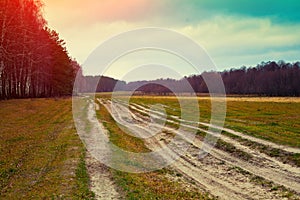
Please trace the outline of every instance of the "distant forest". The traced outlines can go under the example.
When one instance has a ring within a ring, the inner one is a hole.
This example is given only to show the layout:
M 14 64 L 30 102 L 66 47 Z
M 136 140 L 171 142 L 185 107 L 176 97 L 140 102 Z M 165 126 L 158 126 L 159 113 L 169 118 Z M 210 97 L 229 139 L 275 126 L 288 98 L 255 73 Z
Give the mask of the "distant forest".
M 49 29 L 41 11 L 42 3 L 38 0 L 1 0 L 0 3 L 0 99 L 21 98 L 48 97 L 68 95 L 72 94 L 74 78 L 77 72 L 80 67 L 77 62 L 70 58 L 65 47 L 65 43 L 54 30 Z
M 152 81 L 141 81 L 126 83 L 122 81 L 119 81 L 117 91 L 130 91 L 137 87 L 137 92 L 141 94 L 147 94 L 170 95 L 172 92 L 167 88 L 175 88 L 175 92 L 179 92 L 186 93 L 191 92 L 184 87 L 186 80 L 189 82 L 192 87 L 194 92 L 199 93 L 209 93 L 208 89 L 203 79 L 203 75 L 212 77 L 217 73 L 218 73 L 222 76 L 227 94 L 246 95 L 273 96 L 300 96 L 300 62 L 292 63 L 286 63 L 282 61 L 277 62 L 272 61 L 268 62 L 263 62 L 255 67 L 251 67 L 249 68 L 243 67 L 239 69 L 233 69 L 221 72 L 204 72 L 202 75 L 194 75 L 180 80 L 166 79 L 160 79 Z M 101 77 L 101 78 L 97 86 L 97 92 L 112 92 L 118 80 L 107 77 Z M 97 84 L 97 81 L 100 77 L 87 76 L 85 80 L 83 92 L 93 92 L 88 89 L 90 85 Z

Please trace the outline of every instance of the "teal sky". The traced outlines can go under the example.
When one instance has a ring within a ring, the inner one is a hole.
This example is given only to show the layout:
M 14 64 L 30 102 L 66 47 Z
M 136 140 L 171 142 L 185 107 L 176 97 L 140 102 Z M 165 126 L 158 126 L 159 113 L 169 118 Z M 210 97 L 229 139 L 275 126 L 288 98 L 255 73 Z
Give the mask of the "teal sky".
M 205 48 L 216 64 L 219 70 L 255 65 L 263 61 L 276 60 L 283 60 L 292 62 L 300 60 L 300 1 L 294 0 L 254 0 L 221 0 L 98 0 L 45 0 L 45 11 L 49 26 L 57 30 L 66 41 L 69 52 L 74 57 L 82 64 L 90 53 L 102 42 L 116 34 L 138 28 L 149 27 L 161 27 L 171 29 L 188 36 Z M 108 75 L 117 78 L 121 78 L 132 64 L 131 60 L 134 56 L 115 64 L 116 70 L 110 69 Z M 178 63 L 170 61 L 168 63 L 174 63 L 174 68 L 184 75 L 192 74 L 194 72 Z M 95 74 L 96 70 L 87 69 L 85 74 Z M 153 52 L 148 60 L 153 60 Z
M 189 12 L 192 15 L 186 15 L 189 17 L 195 22 L 200 18 L 204 16 L 199 15 L 199 11 L 210 11 L 205 14 L 210 13 L 207 17 L 210 17 L 214 15 L 221 15 L 219 14 L 228 15 L 232 15 L 254 17 L 262 18 L 266 17 L 271 19 L 275 22 L 282 23 L 299 23 L 300 17 L 300 11 L 299 13 L 300 6 L 300 2 L 297 0 L 284 0 L 286 1 L 278 0 L 237 0 L 199 0 L 187 0 L 189 1 L 172 0 L 174 7 L 179 11 L 182 9 Z

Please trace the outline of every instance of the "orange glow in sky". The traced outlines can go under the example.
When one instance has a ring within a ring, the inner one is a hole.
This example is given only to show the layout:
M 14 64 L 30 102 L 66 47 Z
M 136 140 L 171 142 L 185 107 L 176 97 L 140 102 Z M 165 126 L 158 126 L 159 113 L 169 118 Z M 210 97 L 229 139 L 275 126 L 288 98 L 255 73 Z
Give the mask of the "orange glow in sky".
M 189 37 L 205 48 L 218 66 L 222 69 L 244 66 L 255 65 L 262 61 L 277 60 L 293 61 L 298 60 L 300 52 L 300 42 L 299 37 L 300 27 L 299 0 L 296 7 L 283 1 L 273 1 L 272 6 L 273 10 L 262 7 L 263 1 L 246 1 L 249 3 L 244 5 L 239 4 L 234 0 L 223 1 L 213 0 L 83 0 L 43 0 L 45 4 L 44 9 L 45 17 L 48 22 L 49 27 L 57 31 L 62 39 L 66 40 L 67 48 L 71 56 L 75 57 L 80 63 L 84 63 L 89 54 L 101 43 L 114 35 L 127 31 L 139 28 L 150 27 L 158 27 L 171 29 Z

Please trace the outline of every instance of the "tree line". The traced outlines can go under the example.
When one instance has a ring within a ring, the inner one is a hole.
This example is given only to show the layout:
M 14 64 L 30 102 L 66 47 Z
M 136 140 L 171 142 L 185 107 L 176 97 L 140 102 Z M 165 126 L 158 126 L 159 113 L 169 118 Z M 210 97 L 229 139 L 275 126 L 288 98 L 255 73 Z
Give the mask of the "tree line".
M 193 92 L 198 93 L 208 93 L 209 91 L 203 77 L 209 77 L 213 79 L 216 74 L 221 75 L 225 88 L 227 94 L 246 95 L 273 96 L 300 96 L 300 62 L 291 63 L 287 63 L 283 61 L 270 61 L 268 62 L 263 62 L 254 67 L 242 67 L 238 69 L 232 69 L 221 72 L 204 72 L 200 75 L 195 75 L 184 78 L 180 80 L 168 79 L 160 79 L 152 81 L 140 81 L 127 83 L 106 77 L 86 77 L 86 85 L 97 84 L 96 81 L 101 78 L 97 86 L 97 92 L 112 92 L 114 89 L 117 82 L 119 87 L 114 90 L 121 91 L 129 91 L 136 90 L 138 94 L 172 95 L 174 92 L 179 93 L 189 93 Z M 90 87 L 86 87 L 84 92 L 94 92 L 87 89 Z M 191 87 L 187 86 L 186 82 L 189 83 Z
M 59 38 L 59 34 L 55 31 L 47 27 L 47 23 L 42 14 L 41 10 L 43 6 L 41 0 L 0 0 L 0 99 L 21 98 L 49 97 L 67 95 L 72 94 L 73 84 L 76 73 L 80 67 L 76 61 L 71 59 L 65 46 L 65 42 Z
M 228 94 L 258 95 L 265 96 L 300 96 L 300 62 L 290 63 L 286 63 L 282 61 L 277 62 L 272 61 L 268 62 L 263 62 L 255 67 L 249 68 L 243 67 L 239 69 L 226 71 L 222 73 L 223 80 Z
M 114 91 L 114 89 L 117 85 L 119 92 L 121 89 L 121 91 L 125 89 L 126 83 L 127 82 L 117 80 L 109 77 L 101 76 L 82 76 L 78 75 L 78 79 L 79 77 L 81 79 L 78 88 L 79 89 L 81 93 L 89 93 L 93 92 L 94 88 L 96 88 L 96 92 L 110 92 Z

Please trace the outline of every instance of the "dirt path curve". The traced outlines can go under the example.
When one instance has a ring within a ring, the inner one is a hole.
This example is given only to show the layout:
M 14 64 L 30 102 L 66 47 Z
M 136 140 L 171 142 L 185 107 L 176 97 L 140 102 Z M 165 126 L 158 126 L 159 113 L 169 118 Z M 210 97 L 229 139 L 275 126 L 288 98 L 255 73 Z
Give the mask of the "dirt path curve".
M 259 199 L 261 198 L 266 199 L 280 199 L 276 192 L 271 192 L 260 186 L 257 186 L 255 183 L 249 182 L 248 177 L 231 169 L 236 166 L 246 170 L 253 174 L 260 176 L 291 189 L 297 191 L 300 189 L 300 182 L 299 178 L 289 171 L 280 167 L 275 168 L 267 163 L 261 163 L 261 159 L 253 163 L 249 163 L 236 158 L 223 151 L 214 149 L 211 153 L 211 155 L 206 157 L 205 160 L 209 160 L 208 165 L 198 160 L 197 155 L 198 151 L 201 146 L 201 141 L 197 141 L 196 143 L 191 143 L 195 146 L 194 151 L 187 153 L 184 157 L 179 159 L 180 160 L 172 165 L 176 170 L 181 172 L 192 178 L 200 184 L 202 185 L 213 194 L 218 196 L 223 195 L 232 199 L 252 199 L 250 198 Z M 118 115 L 113 116 L 118 123 L 125 124 L 126 120 L 122 119 L 122 112 L 118 112 Z M 158 141 L 165 141 L 166 138 L 157 138 L 157 140 L 149 143 L 149 147 L 153 149 L 157 144 Z M 141 122 L 139 129 L 143 129 L 143 119 L 136 118 L 136 120 Z M 104 106 L 111 112 L 110 104 L 105 103 Z M 122 107 L 119 103 L 114 110 Z M 172 131 L 177 132 L 169 127 L 168 131 Z M 137 115 L 132 113 L 132 117 L 137 117 Z M 148 130 L 144 128 L 143 132 L 147 132 Z M 184 133 L 176 133 L 181 134 L 184 138 Z M 164 144 L 160 144 L 157 146 L 162 146 Z M 229 170 L 231 174 L 228 176 Z M 220 165 L 215 163 L 221 163 Z M 127 109 L 123 107 L 122 109 Z

